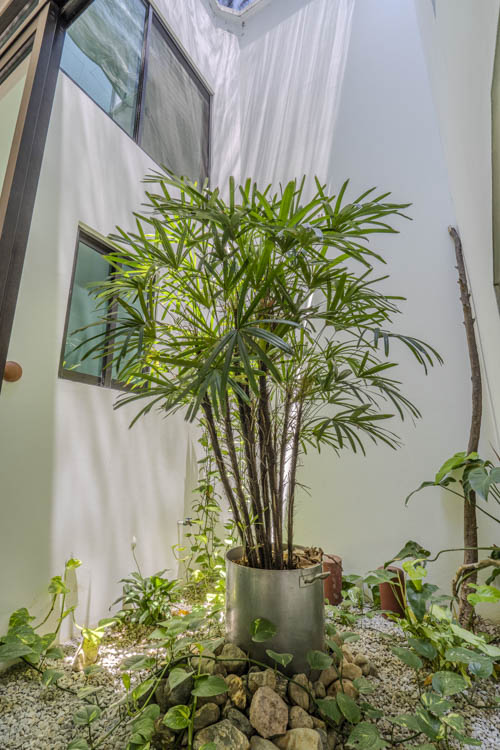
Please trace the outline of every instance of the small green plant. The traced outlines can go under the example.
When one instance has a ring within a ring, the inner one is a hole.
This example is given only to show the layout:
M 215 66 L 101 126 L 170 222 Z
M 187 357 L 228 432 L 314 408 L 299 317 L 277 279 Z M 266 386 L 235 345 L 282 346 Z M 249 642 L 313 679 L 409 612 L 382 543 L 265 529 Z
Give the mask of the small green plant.
M 210 447 L 208 435 L 204 427 L 202 434 L 198 441 L 203 451 L 203 455 L 198 462 L 199 470 L 199 478 L 192 507 L 192 516 L 189 520 L 189 530 L 185 534 L 187 546 L 176 545 L 173 550 L 179 560 L 185 564 L 185 575 L 182 584 L 184 597 L 189 601 L 200 602 L 206 601 L 215 605 L 224 603 L 225 585 L 225 553 L 227 548 L 235 545 L 234 523 L 231 519 L 222 525 L 221 518 L 222 510 L 220 502 L 221 498 L 217 489 L 219 477 Z M 222 530 L 226 532 L 222 538 Z
M 135 554 L 136 541 L 134 536 L 131 547 L 137 570 L 131 573 L 129 577 L 119 580 L 123 585 L 123 593 L 111 606 L 121 603 L 123 606 L 115 616 L 119 620 L 124 623 L 149 627 L 154 625 L 170 616 L 172 603 L 178 601 L 180 593 L 179 583 L 176 579 L 168 579 L 163 577 L 166 569 L 147 577 L 143 576 Z

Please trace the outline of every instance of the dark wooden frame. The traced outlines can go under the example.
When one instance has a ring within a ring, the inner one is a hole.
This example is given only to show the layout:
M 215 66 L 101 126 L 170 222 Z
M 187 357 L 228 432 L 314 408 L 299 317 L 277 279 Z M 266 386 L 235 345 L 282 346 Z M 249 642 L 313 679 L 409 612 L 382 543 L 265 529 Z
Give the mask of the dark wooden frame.
M 93 0 L 41 0 L 21 19 L 19 15 L 27 5 L 27 0 L 11 0 L 0 13 L 0 37 L 13 24 L 12 34 L 5 38 L 0 53 L 0 76 L 26 43 L 32 40 L 32 51 L 0 200 L 0 390 L 11 335 L 43 155 L 59 69 L 65 29 Z M 208 100 L 208 157 L 207 172 L 210 176 L 211 158 L 211 92 L 156 10 L 149 2 L 148 6 L 147 25 L 143 48 L 140 89 L 138 93 L 138 110 L 142 112 L 147 68 L 147 44 L 149 32 L 154 16 L 165 31 L 169 43 L 206 93 Z M 140 147 L 140 122 L 135 122 L 136 141 Z
M 64 34 L 60 21 L 60 8 L 53 0 L 37 5 L 0 51 L 0 75 L 21 52 L 26 45 L 31 44 L 30 60 L 0 199 L 0 374 L 4 369 L 20 284 L 25 254 L 55 89 Z M 5 29 L 25 4 L 13 0 L 2 16 L 1 28 Z
M 497 28 L 497 36 L 491 93 L 492 123 L 492 232 L 493 254 L 493 283 L 499 310 L 500 310 L 500 19 Z

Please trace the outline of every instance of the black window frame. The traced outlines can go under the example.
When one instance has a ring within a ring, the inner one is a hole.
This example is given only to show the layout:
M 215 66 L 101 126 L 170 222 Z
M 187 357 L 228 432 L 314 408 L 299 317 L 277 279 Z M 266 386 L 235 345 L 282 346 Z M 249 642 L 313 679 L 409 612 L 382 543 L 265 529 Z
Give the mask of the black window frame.
M 210 185 L 211 171 L 212 149 L 211 139 L 212 131 L 212 104 L 213 92 L 190 58 L 187 52 L 178 41 L 173 32 L 155 7 L 147 0 L 141 0 L 146 9 L 140 70 L 139 72 L 133 133 L 132 135 L 116 121 L 110 115 L 64 68 L 60 68 L 61 72 L 66 76 L 103 112 L 111 119 L 113 123 L 159 166 L 163 166 L 141 145 L 141 139 L 144 116 L 144 106 L 147 83 L 148 59 L 148 52 L 152 26 L 156 23 L 173 54 L 188 73 L 207 102 L 208 113 L 205 134 L 208 145 L 206 172 L 206 179 Z
M 80 243 L 83 243 L 99 254 L 105 256 L 113 252 L 114 248 L 106 239 L 89 227 L 79 224 L 77 233 L 68 298 L 58 372 L 59 378 L 89 385 L 94 385 L 105 388 L 124 391 L 132 388 L 112 377 L 112 357 L 108 354 L 103 354 L 100 358 L 102 362 L 102 370 L 100 376 L 91 375 L 74 369 L 68 369 L 64 367 L 64 360 L 69 329 L 69 322 Z M 112 315 L 117 316 L 117 303 L 109 303 L 108 310 Z M 106 334 L 110 333 L 116 325 L 114 321 L 107 324 Z

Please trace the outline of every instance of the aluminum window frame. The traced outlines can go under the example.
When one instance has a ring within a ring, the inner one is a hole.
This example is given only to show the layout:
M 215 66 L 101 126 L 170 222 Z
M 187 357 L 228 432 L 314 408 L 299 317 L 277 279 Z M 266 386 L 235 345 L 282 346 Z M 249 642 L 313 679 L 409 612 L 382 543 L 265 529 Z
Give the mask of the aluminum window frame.
M 141 60 L 141 66 L 139 71 L 133 133 L 131 134 L 112 118 L 110 114 L 65 70 L 61 66 L 61 72 L 71 80 L 101 111 L 107 115 L 120 130 L 124 133 L 150 158 L 161 168 L 161 166 L 151 154 L 142 147 L 141 139 L 144 116 L 144 104 L 147 85 L 147 76 L 149 57 L 149 44 L 153 24 L 156 23 L 172 52 L 192 79 L 207 102 L 208 112 L 204 132 L 208 145 L 208 149 L 205 179 L 210 183 L 211 176 L 212 146 L 212 129 L 213 91 L 210 86 L 165 20 L 155 4 L 146 0 L 141 0 L 146 9 Z

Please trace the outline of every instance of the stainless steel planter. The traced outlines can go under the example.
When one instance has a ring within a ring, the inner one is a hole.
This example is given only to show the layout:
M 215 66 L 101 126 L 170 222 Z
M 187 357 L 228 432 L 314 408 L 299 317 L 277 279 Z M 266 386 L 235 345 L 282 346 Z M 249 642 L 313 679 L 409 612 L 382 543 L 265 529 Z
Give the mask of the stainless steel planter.
M 249 653 L 251 657 L 275 666 L 266 654 L 266 648 L 277 652 L 294 654 L 294 659 L 286 670 L 288 674 L 303 672 L 308 669 L 306 654 L 311 649 L 320 650 L 324 649 L 324 601 L 323 572 L 321 563 L 306 569 L 279 571 L 255 569 L 240 565 L 232 561 L 241 559 L 243 550 L 241 546 L 227 552 L 226 627 L 227 639 Z M 250 625 L 258 616 L 269 620 L 277 627 L 277 634 L 270 640 L 263 643 L 256 643 L 251 640 Z

